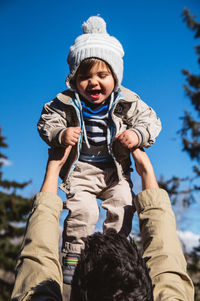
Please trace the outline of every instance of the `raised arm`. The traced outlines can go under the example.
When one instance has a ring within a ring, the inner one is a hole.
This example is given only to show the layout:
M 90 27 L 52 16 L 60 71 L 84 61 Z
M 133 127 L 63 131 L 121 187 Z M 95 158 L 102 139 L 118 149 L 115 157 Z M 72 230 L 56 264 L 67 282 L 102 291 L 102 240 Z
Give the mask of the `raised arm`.
M 49 192 L 57 195 L 58 180 L 60 171 L 67 159 L 71 150 L 72 146 L 69 146 L 65 148 L 49 149 L 49 158 L 47 164 L 46 171 L 43 183 L 40 191 L 43 192 Z
M 137 148 L 133 153 L 133 157 L 135 161 L 137 171 L 141 177 L 143 191 L 136 196 L 135 201 L 136 209 L 138 213 L 141 233 L 143 250 L 143 257 L 147 258 L 147 264 L 152 282 L 155 286 L 154 291 L 154 301 L 161 301 L 165 300 L 170 301 L 175 300 L 190 301 L 194 300 L 194 292 L 193 285 L 186 271 L 186 263 L 176 231 L 176 223 L 174 214 L 172 210 L 170 201 L 166 191 L 159 189 L 151 163 L 148 157 L 144 151 Z
M 33 203 L 33 208 L 27 223 L 27 227 L 16 267 L 16 278 L 14 288 L 11 299 L 13 301 L 27 301 L 29 300 L 34 301 L 38 300 L 45 301 L 49 300 L 56 301 L 62 301 L 62 274 L 59 259 L 58 251 L 60 227 L 59 226 L 59 218 L 63 205 L 61 200 L 57 195 L 57 190 L 58 176 L 61 168 L 65 162 L 69 154 L 71 146 L 65 149 L 57 149 L 49 151 L 49 159 L 47 165 L 45 177 L 41 190 L 36 196 Z
M 146 153 L 143 149 L 135 149 L 132 153 L 133 158 L 135 162 L 136 169 L 138 174 L 140 175 L 142 184 L 142 190 L 155 188 L 159 188 L 154 172 L 153 167 Z

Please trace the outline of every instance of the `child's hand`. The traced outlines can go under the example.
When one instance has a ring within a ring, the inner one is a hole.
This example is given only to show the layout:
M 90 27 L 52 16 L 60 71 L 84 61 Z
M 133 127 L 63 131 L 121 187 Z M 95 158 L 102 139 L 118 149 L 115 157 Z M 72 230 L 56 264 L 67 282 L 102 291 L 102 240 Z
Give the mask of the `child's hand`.
M 81 128 L 79 127 L 69 127 L 64 131 L 63 132 L 61 138 L 62 144 L 66 146 L 70 145 L 73 146 L 78 142 L 79 136 L 81 132 Z
M 130 149 L 138 145 L 139 141 L 139 140 L 138 136 L 135 131 L 131 130 L 126 130 L 121 133 L 115 136 L 115 139 L 118 139 L 123 145 L 129 149 Z

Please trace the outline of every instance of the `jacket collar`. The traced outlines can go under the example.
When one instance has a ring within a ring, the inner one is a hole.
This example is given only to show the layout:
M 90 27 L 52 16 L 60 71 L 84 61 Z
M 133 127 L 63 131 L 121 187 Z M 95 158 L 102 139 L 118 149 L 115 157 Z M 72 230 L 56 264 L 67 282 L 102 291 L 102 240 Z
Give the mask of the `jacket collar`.
M 139 100 L 137 99 L 140 99 L 138 95 L 130 90 L 122 86 L 120 86 L 120 89 L 116 92 L 115 93 L 115 102 L 119 100 L 123 100 L 129 102 L 134 102 Z M 64 90 L 64 91 L 58 94 L 57 95 L 57 99 L 58 99 L 65 104 L 70 104 L 73 99 L 75 99 L 75 94 L 73 91 L 69 90 Z

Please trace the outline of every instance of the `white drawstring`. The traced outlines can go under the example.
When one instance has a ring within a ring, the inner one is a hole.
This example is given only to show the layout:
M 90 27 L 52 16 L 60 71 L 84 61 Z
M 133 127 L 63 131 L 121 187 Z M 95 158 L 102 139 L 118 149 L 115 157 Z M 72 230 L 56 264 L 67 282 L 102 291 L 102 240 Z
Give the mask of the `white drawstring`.
M 82 105 L 80 100 L 79 95 L 76 91 L 75 94 L 76 98 L 79 103 L 81 109 L 80 112 L 81 110 L 81 114 L 83 125 L 83 134 L 87 147 L 90 148 L 90 146 L 87 136 L 86 128 L 85 127 L 85 123 L 83 118 Z
M 85 127 L 85 123 L 83 118 L 82 105 L 80 100 L 79 95 L 76 91 L 75 94 L 77 100 L 79 104 L 81 109 L 80 112 L 81 110 L 81 115 L 83 123 L 83 134 L 87 147 L 90 148 L 90 146 L 87 136 L 87 132 Z M 111 95 L 110 99 L 109 108 L 108 110 L 110 111 L 111 108 L 114 100 L 114 92 L 112 92 Z
M 108 110 L 109 112 L 111 108 L 114 100 L 114 92 L 111 93 L 111 94 L 109 107 Z

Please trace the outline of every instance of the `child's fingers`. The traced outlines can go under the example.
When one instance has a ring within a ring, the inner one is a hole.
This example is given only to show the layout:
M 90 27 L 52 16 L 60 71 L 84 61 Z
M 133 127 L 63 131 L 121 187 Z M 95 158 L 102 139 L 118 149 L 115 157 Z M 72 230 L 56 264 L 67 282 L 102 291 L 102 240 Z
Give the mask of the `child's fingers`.
M 73 137 L 72 140 L 73 142 L 77 143 L 79 139 L 79 135 L 78 137 Z
M 124 133 L 124 131 L 120 133 L 119 132 L 116 136 L 115 134 L 115 139 L 117 139 L 122 138 L 122 137 Z
M 134 146 L 135 145 L 131 142 L 129 142 L 127 146 L 129 148 L 127 149 L 132 149 Z
M 127 136 L 123 134 L 121 134 L 118 138 L 121 143 L 127 143 L 129 140 Z
M 75 133 L 80 134 L 81 132 L 81 128 L 79 127 L 75 127 L 74 130 Z
M 73 133 L 73 138 L 74 138 L 78 139 L 80 134 L 77 133 Z

